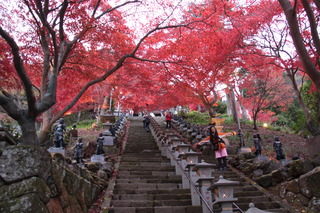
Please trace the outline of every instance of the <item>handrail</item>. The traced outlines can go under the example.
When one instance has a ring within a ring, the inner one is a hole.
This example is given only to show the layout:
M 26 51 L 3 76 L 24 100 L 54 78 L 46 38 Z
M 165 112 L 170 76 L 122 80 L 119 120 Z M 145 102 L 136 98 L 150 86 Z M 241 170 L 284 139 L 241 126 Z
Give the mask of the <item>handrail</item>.
M 242 211 L 242 210 L 237 204 L 233 202 L 232 204 L 238 209 L 236 210 L 238 210 L 242 213 L 244 213 L 244 211 Z
M 195 189 L 196 193 L 200 196 L 200 198 L 204 203 L 208 209 L 211 213 L 214 213 L 213 209 L 211 208 L 201 193 L 197 188 L 190 178 L 186 173 L 182 167 L 178 162 L 172 153 L 169 149 L 167 145 L 166 147 L 167 149 L 172 156 L 173 158 L 176 162 L 179 167 L 184 175 L 185 175 L 189 182 L 191 186 Z

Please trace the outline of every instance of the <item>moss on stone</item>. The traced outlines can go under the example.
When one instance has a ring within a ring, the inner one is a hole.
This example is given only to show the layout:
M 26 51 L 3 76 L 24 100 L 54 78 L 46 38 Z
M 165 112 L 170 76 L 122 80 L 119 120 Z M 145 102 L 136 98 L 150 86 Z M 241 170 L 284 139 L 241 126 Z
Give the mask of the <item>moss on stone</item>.
M 292 161 L 289 166 L 288 171 L 289 175 L 294 178 L 296 178 L 303 174 L 304 172 L 304 168 L 303 161 L 299 160 L 294 160 L 296 161 Z
M 35 177 L 31 177 L 20 182 L 0 187 L 0 201 L 2 201 L 10 199 L 15 198 L 28 194 L 33 193 L 37 193 L 42 201 L 42 202 L 46 203 L 49 201 L 50 197 L 50 190 L 43 180 L 40 178 Z
M 44 204 L 41 201 L 41 200 L 38 195 L 34 193 L 30 193 L 30 194 L 25 195 L 15 198 L 9 200 L 5 200 L 0 202 L 0 212 L 20 213 L 48 213 L 48 211 Z

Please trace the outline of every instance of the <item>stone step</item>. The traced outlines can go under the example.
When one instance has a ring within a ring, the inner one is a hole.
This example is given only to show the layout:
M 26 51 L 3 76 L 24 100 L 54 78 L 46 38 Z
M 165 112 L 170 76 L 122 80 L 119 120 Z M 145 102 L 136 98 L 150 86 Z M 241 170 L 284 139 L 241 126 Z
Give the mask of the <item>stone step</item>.
M 140 155 L 142 154 L 134 156 L 133 155 L 131 156 L 127 155 L 123 156 L 121 161 L 126 162 L 162 162 L 171 161 L 168 158 L 160 156 L 160 155 L 158 156 L 154 155 L 150 156 L 146 156 L 142 158 Z
M 124 189 L 130 189 L 128 190 L 135 189 L 149 189 L 151 190 L 162 189 L 160 190 L 165 189 L 169 190 L 174 189 L 178 189 L 179 185 L 180 184 L 174 183 L 117 183 L 115 186 L 116 191 L 118 188 L 119 190 Z
M 136 162 L 124 161 L 119 165 L 124 166 L 138 166 L 142 167 L 146 166 L 157 167 L 166 167 L 171 166 L 170 162 Z
M 117 195 L 113 195 L 112 199 L 115 200 L 154 200 L 171 200 L 175 199 L 180 200 L 186 200 L 190 199 L 190 194 L 152 194 L 154 195 L 146 194 L 115 194 Z
M 153 171 L 161 171 L 168 172 L 172 171 L 170 172 L 175 172 L 175 167 L 169 166 L 161 166 L 163 167 L 159 166 L 133 166 L 121 165 L 120 163 L 120 169 L 122 169 L 126 171 L 146 171 L 144 172 Z
M 161 156 L 161 152 L 145 153 L 147 152 L 131 151 L 133 152 L 128 152 L 127 151 L 126 156 L 131 157 L 137 157 L 139 159 L 146 159 L 150 158 L 159 157 Z
M 111 204 L 112 206 L 123 207 L 146 207 L 165 206 L 173 206 L 171 205 L 178 206 L 186 206 L 191 205 L 191 199 L 184 200 L 180 200 L 175 199 L 171 200 L 149 200 L 151 201 L 145 200 L 112 200 Z
M 176 176 L 176 173 L 172 171 L 167 172 L 161 171 L 121 171 L 121 169 L 118 173 L 118 177 L 122 177 L 129 176 L 134 177 L 145 176 L 162 177 Z
M 162 179 L 156 178 L 152 179 L 151 177 L 142 179 L 142 178 L 122 179 L 117 179 L 116 183 L 122 184 L 137 183 L 175 183 L 180 184 L 181 182 L 181 177 L 179 176 L 176 178 L 170 178 Z
M 202 208 L 198 206 L 156 206 L 154 207 L 115 207 L 109 208 L 108 212 L 111 213 L 156 213 L 202 213 Z
M 114 194 L 153 194 L 151 195 L 158 194 L 175 194 L 179 195 L 184 194 L 190 194 L 190 190 L 188 189 L 115 189 L 114 192 Z

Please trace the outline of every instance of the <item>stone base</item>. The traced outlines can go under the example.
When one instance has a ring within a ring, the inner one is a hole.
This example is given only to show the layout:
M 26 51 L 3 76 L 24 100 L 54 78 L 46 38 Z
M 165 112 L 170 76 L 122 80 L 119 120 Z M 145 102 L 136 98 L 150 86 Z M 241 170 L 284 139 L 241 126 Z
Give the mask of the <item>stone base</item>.
M 251 148 L 249 147 L 243 147 L 239 149 L 238 152 L 239 153 L 247 153 L 252 152 Z
M 279 162 L 280 166 L 284 167 L 288 165 L 288 164 L 292 162 L 291 160 L 285 159 L 281 159 L 283 160 L 279 160 Z
M 63 148 L 59 147 L 50 147 L 48 150 L 48 152 L 53 153 L 60 153 L 65 156 L 65 150 Z
M 104 136 L 104 138 L 103 145 L 106 146 L 113 146 L 114 144 L 114 138 L 116 137 L 112 136 Z
M 256 162 L 269 162 L 270 160 L 268 156 L 264 155 L 259 155 L 253 160 Z
M 94 155 L 92 156 L 91 157 L 91 162 L 98 162 L 103 163 L 104 161 L 104 155 Z
M 112 136 L 112 133 L 108 130 L 106 130 L 102 132 L 103 136 Z

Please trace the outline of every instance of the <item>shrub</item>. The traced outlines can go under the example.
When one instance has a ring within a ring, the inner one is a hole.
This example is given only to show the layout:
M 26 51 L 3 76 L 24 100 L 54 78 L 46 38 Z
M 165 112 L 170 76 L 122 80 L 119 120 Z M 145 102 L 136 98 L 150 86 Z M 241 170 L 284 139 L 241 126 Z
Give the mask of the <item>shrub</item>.
M 210 116 L 206 113 L 202 113 L 197 111 L 192 111 L 186 114 L 185 115 L 187 122 L 188 122 L 195 125 L 204 125 L 208 124 L 210 120 Z
M 81 128 L 88 129 L 92 127 L 92 124 L 96 122 L 96 120 L 94 119 L 89 119 L 87 120 L 83 120 L 79 122 L 75 125 L 77 125 L 77 128 Z

